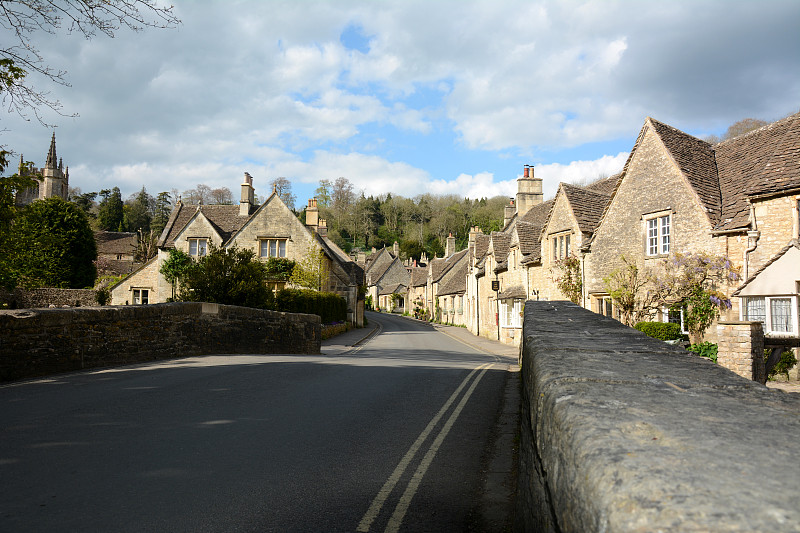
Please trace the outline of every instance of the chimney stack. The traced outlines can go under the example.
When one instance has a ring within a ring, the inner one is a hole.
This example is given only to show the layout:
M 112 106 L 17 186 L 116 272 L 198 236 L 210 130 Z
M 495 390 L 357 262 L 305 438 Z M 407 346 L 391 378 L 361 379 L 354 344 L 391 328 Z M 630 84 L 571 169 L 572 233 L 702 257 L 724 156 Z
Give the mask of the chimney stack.
M 396 240 L 393 244 L 393 253 L 394 257 L 399 257 L 399 245 L 397 241 Z
M 318 221 L 317 232 L 320 236 L 327 236 L 327 224 L 326 219 L 319 219 Z
M 253 179 L 251 175 L 246 171 L 241 186 L 240 207 L 239 216 L 249 216 L 251 208 L 254 204 L 254 189 L 252 185 Z
M 319 216 L 319 212 L 316 198 L 308 199 L 308 205 L 306 209 L 306 216 L 305 218 L 307 226 L 313 229 L 316 229 L 320 221 Z
M 508 225 L 516 213 L 515 201 L 511 197 L 509 204 L 505 206 L 504 211 L 504 228 Z
M 534 165 L 524 165 L 523 177 L 518 179 L 518 192 L 516 196 L 517 202 L 517 215 L 522 218 L 533 206 L 543 203 L 543 197 L 542 180 L 534 177 Z
M 456 240 L 454 236 L 450 233 L 446 240 L 445 258 L 450 258 L 455 252 L 455 242 Z

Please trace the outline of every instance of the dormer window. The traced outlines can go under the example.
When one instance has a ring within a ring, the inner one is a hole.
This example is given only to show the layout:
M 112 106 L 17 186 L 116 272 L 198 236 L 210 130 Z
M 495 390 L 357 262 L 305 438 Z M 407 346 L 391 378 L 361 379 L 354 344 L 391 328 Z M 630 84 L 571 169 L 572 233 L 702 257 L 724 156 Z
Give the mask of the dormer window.
M 202 257 L 207 255 L 207 246 L 208 238 L 188 238 L 189 248 L 189 255 L 193 257 Z

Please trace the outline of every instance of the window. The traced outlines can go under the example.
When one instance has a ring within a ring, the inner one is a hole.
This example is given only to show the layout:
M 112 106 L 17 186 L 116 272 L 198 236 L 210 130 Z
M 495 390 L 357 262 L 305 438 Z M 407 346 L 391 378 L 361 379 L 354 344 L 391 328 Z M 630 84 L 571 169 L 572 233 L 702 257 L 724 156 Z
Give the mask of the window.
M 685 334 L 689 333 L 685 320 L 685 308 L 673 309 L 666 308 L 662 312 L 667 318 L 667 322 L 679 324 L 681 333 Z
M 522 316 L 521 318 L 523 301 L 520 299 L 508 299 L 500 301 L 500 317 L 501 327 L 508 328 L 518 328 L 522 326 Z
M 758 321 L 764 325 L 764 334 L 785 335 L 797 335 L 798 330 L 797 315 L 797 296 L 782 296 L 780 297 L 746 297 L 742 316 L 743 320 Z
M 189 255 L 195 257 L 201 257 L 207 255 L 207 238 L 188 238 L 189 246 Z
M 135 305 L 145 305 L 149 303 L 149 289 L 132 289 L 133 303 Z
M 595 311 L 599 314 L 605 316 L 617 319 L 619 319 L 619 312 L 615 313 L 615 309 L 614 307 L 612 298 L 609 296 L 596 296 L 596 307 Z
M 286 258 L 286 245 L 287 239 L 260 239 L 260 257 L 264 258 L 275 257 Z
M 570 234 L 557 236 L 552 238 L 553 246 L 553 260 L 556 261 L 562 259 L 569 256 L 571 252 L 570 238 Z
M 670 235 L 671 215 L 666 215 L 653 218 L 647 220 L 647 231 L 646 252 L 648 256 L 652 256 L 665 254 L 669 254 L 670 250 Z

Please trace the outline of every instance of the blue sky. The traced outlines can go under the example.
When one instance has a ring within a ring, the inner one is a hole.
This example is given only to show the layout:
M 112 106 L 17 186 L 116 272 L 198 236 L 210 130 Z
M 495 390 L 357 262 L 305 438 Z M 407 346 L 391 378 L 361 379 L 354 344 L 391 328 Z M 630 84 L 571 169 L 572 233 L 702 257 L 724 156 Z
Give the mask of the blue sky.
M 346 178 L 367 195 L 393 193 L 411 197 L 425 193 L 478 197 L 514 194 L 524 164 L 533 164 L 549 196 L 560 182 L 578 182 L 620 170 L 647 115 L 694 135 L 721 134 L 731 123 L 746 117 L 774 120 L 800 110 L 800 2 L 792 1 L 513 1 L 250 1 L 176 1 L 175 10 L 182 23 L 176 30 L 118 31 L 116 37 L 87 40 L 75 34 L 38 35 L 36 43 L 48 63 L 66 71 L 70 87 L 55 86 L 33 76 L 30 81 L 60 100 L 67 117 L 45 112 L 45 121 L 56 126 L 58 153 L 70 168 L 70 183 L 84 192 L 119 186 L 125 197 L 145 186 L 150 193 L 187 190 L 201 183 L 237 191 L 245 170 L 254 177 L 257 195 L 269 194 L 269 182 L 279 176 L 289 178 L 300 207 L 323 179 Z M 0 143 L 40 165 L 45 161 L 51 130 L 31 118 L 3 113 Z

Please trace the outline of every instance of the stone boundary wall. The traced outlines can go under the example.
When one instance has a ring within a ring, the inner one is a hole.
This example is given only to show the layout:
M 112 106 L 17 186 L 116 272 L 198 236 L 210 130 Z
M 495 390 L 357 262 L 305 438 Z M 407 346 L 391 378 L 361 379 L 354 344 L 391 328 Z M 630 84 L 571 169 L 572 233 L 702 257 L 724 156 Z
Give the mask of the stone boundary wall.
M 315 315 L 286 313 L 206 303 L 167 303 L 153 305 L 58 309 L 32 309 L 0 312 L 0 380 L 13 380 L 88 368 L 121 365 L 170 358 L 208 354 L 320 354 L 320 318 Z
M 516 504 L 517 530 L 546 532 L 631 531 L 759 531 L 782 532 L 796 531 L 800 520 L 800 463 L 795 455 L 800 437 L 800 395 L 773 391 L 694 354 L 649 337 L 640 332 L 568 302 L 527 301 L 521 352 L 522 401 L 518 491 Z
M 718 364 L 745 378 L 765 384 L 767 379 L 764 360 L 764 338 L 762 324 L 758 322 L 720 321 L 717 326 L 718 350 Z
M 17 288 L 12 291 L 0 290 L 0 304 L 5 304 L 11 309 L 48 308 L 52 305 L 59 307 L 65 306 L 74 307 L 90 307 L 99 305 L 96 298 L 97 291 L 93 289 L 69 289 L 51 288 L 21 289 Z

